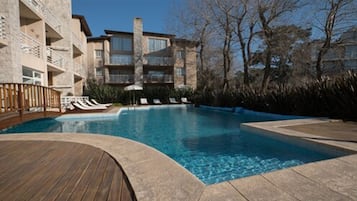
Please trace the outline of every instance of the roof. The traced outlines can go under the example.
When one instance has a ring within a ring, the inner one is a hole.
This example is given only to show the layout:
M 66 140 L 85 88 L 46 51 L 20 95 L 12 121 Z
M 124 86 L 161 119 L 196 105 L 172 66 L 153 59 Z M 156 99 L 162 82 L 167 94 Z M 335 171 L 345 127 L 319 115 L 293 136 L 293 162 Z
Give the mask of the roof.
M 143 32 L 144 37 L 145 36 L 150 36 L 163 37 L 172 38 L 176 36 L 172 34 L 157 33 L 151 32 L 150 32 Z M 108 34 L 120 34 L 129 35 L 133 35 L 133 32 L 116 31 L 112 30 L 105 30 L 105 33 Z
M 95 42 L 102 41 L 110 39 L 110 37 L 106 36 L 101 36 L 99 37 L 95 37 L 87 38 L 87 41 L 90 42 Z
M 81 28 L 86 35 L 87 36 L 92 36 L 92 34 L 86 20 L 84 16 L 80 15 L 72 15 L 72 18 L 78 19 L 80 20 Z

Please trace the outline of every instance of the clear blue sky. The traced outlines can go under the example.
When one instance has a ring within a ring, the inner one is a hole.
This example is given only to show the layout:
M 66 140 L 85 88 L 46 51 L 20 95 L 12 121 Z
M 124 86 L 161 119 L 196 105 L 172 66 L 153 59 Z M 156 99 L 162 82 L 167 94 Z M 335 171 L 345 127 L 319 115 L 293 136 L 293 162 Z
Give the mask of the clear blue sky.
M 143 20 L 144 31 L 160 33 L 165 33 L 167 20 L 166 19 L 175 2 L 179 2 L 181 0 L 72 0 L 72 14 L 84 15 L 94 37 L 96 37 L 104 34 L 104 29 L 111 30 L 133 32 L 133 19 L 140 16 Z

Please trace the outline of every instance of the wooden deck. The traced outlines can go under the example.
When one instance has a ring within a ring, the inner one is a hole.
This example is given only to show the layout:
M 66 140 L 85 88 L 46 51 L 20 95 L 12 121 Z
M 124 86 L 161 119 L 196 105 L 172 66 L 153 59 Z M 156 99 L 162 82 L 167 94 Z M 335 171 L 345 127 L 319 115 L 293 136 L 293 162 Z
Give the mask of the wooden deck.
M 127 201 L 136 201 L 135 195 L 127 178 L 120 167 L 112 157 L 105 152 L 97 148 L 87 145 L 77 143 L 50 141 L 0 141 L 0 200 L 61 200 L 84 200 L 88 201 L 93 200 L 99 201 L 104 200 Z
M 22 117 L 17 114 L 19 113 L 12 113 L 0 114 L 0 129 L 8 128 L 8 127 L 23 123 L 24 122 L 36 119 L 44 118 L 49 117 L 56 117 L 61 115 L 63 113 L 57 112 L 53 112 L 47 111 L 49 112 L 34 112 L 23 114 L 23 116 Z

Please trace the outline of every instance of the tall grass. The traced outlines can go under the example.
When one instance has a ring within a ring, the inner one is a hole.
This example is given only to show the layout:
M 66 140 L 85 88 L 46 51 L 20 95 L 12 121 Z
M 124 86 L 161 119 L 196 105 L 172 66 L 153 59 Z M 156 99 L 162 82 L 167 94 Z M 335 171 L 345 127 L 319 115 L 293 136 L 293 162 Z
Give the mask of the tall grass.
M 261 93 L 260 90 L 254 89 L 248 89 L 225 92 L 203 91 L 195 93 L 195 100 L 196 104 L 203 104 L 207 105 L 228 107 L 239 106 L 254 110 L 274 113 L 295 115 L 312 116 L 337 118 L 357 120 L 357 74 L 349 72 L 345 75 L 334 79 L 325 79 L 322 81 L 317 81 L 297 87 L 276 88 L 272 89 L 265 93 Z

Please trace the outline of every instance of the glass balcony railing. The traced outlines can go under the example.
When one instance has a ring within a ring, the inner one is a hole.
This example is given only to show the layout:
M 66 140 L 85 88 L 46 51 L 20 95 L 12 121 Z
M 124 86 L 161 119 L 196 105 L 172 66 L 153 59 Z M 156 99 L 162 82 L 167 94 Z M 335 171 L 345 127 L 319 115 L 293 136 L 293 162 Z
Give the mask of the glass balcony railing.
M 110 58 L 110 64 L 117 65 L 133 65 L 133 56 L 129 55 L 111 55 Z
M 119 84 L 134 83 L 134 75 L 132 74 L 109 74 L 109 83 L 115 84 Z
M 144 83 L 173 83 L 173 76 L 169 74 L 166 74 L 162 75 L 144 75 Z
M 173 58 L 171 57 L 165 57 L 151 56 L 148 56 L 144 57 L 144 64 L 146 65 L 150 65 L 165 66 L 169 66 L 173 65 Z

